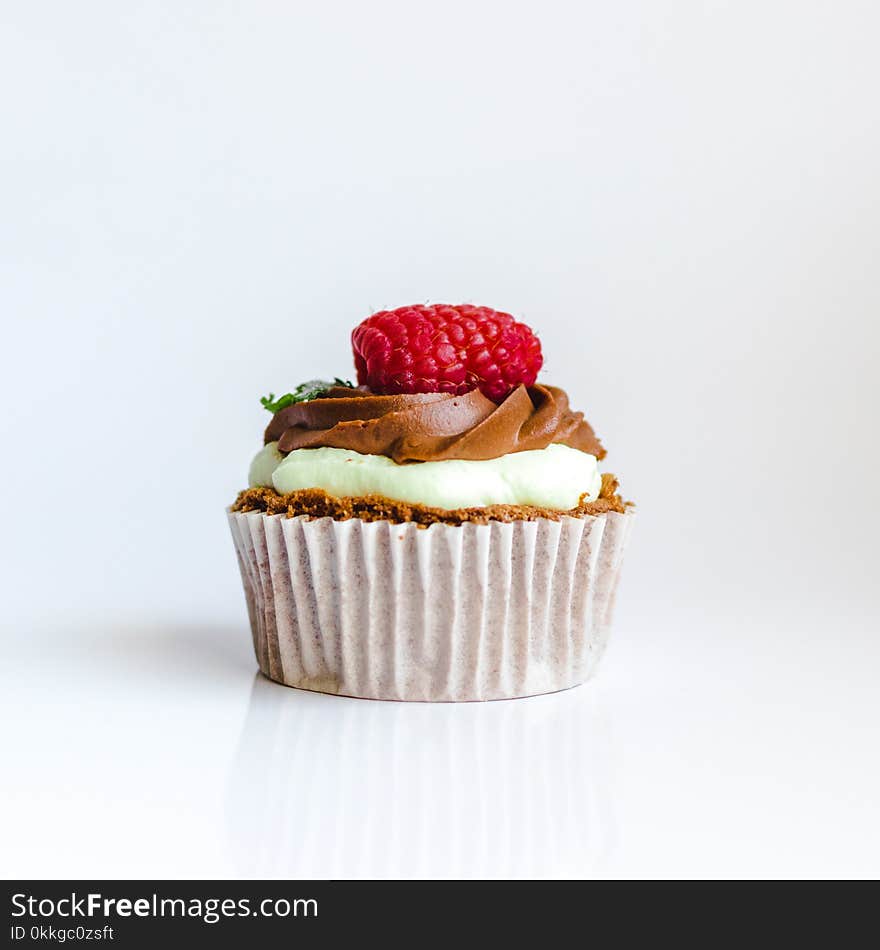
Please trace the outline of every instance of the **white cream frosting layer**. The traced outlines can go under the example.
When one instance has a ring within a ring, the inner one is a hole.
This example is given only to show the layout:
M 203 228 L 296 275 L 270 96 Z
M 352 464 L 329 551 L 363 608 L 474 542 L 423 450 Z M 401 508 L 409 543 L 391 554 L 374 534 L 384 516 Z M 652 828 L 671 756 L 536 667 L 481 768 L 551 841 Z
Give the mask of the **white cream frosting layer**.
M 249 485 L 272 487 L 281 494 L 308 488 L 317 488 L 337 497 L 353 497 L 378 494 L 395 500 L 445 509 L 486 506 L 495 504 L 528 505 L 564 510 L 577 506 L 582 496 L 588 501 L 596 500 L 601 488 L 601 478 L 595 456 L 560 444 L 553 444 L 543 449 L 518 452 L 488 460 L 449 460 L 399 464 L 383 455 L 368 455 L 336 448 L 297 449 L 284 457 L 279 453 L 276 442 L 270 442 L 254 457 L 249 474 Z

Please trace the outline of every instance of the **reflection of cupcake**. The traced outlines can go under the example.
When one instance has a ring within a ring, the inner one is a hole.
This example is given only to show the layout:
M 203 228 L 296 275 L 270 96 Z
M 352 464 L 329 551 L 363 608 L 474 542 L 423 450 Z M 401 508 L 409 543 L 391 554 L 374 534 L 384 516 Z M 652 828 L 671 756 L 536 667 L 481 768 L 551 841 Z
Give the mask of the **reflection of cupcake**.
M 616 492 L 616 479 L 597 470 L 605 451 L 581 413 L 571 412 L 563 390 L 534 384 L 542 361 L 539 342 L 528 327 L 486 307 L 413 306 L 374 314 L 352 334 L 359 388 L 341 382 L 304 384 L 291 394 L 262 402 L 274 414 L 250 471 L 250 488 L 239 495 L 230 513 L 259 664 L 266 676 L 291 686 L 379 699 L 456 701 L 507 698 L 568 688 L 589 677 L 605 644 L 621 558 L 632 516 Z
M 604 872 L 615 835 L 615 806 L 610 786 L 608 723 L 600 706 L 570 692 L 535 699 L 534 703 L 469 703 L 451 708 L 434 704 L 367 703 L 336 697 L 328 703 L 317 694 L 281 690 L 260 675 L 256 676 L 226 785 L 226 829 L 236 876 L 251 878 L 351 879 L 528 878 L 593 877 Z

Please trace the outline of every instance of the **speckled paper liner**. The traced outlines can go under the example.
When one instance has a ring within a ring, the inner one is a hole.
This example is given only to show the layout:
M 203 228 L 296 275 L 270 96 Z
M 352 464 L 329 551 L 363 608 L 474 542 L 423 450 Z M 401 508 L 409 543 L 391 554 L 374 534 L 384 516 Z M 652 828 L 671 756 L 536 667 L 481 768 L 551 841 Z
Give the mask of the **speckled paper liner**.
M 265 676 L 289 686 L 356 697 L 410 701 L 476 701 L 519 697 L 566 689 L 589 679 L 606 645 L 622 555 L 634 515 L 611 512 L 594 517 L 453 526 L 402 524 L 229 512 L 229 519 L 238 555 L 258 663 Z

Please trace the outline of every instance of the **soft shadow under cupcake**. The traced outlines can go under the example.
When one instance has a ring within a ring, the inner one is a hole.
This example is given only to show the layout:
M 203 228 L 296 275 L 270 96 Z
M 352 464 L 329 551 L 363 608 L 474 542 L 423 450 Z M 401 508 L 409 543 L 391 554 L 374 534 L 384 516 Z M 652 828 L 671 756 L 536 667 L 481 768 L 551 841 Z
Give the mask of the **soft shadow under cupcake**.
M 45 640 L 45 667 L 92 673 L 99 672 L 116 681 L 123 680 L 132 684 L 191 689 L 194 679 L 213 686 L 239 683 L 250 676 L 254 667 L 252 652 L 242 637 L 240 623 L 195 623 L 170 619 L 147 619 L 139 622 L 117 621 L 111 616 L 98 623 L 76 623 L 67 627 L 59 625 L 35 636 Z

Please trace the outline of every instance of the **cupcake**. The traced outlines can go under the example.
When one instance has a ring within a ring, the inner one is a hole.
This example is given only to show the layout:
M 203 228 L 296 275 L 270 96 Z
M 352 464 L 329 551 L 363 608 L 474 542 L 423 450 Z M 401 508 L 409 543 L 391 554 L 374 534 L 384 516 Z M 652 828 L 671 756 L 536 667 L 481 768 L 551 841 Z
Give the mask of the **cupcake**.
M 268 678 L 292 687 L 364 698 L 418 701 L 466 701 L 511 698 L 562 690 L 584 682 L 593 672 L 606 644 L 623 551 L 633 516 L 614 476 L 598 469 L 606 451 L 582 413 L 571 410 L 565 390 L 537 381 L 543 360 L 539 340 L 529 327 L 505 313 L 478 306 L 420 305 L 375 313 L 351 333 L 357 384 L 341 379 L 303 383 L 285 395 L 260 400 L 272 416 L 249 472 L 249 487 L 238 495 L 228 514 L 238 557 L 259 668 Z

